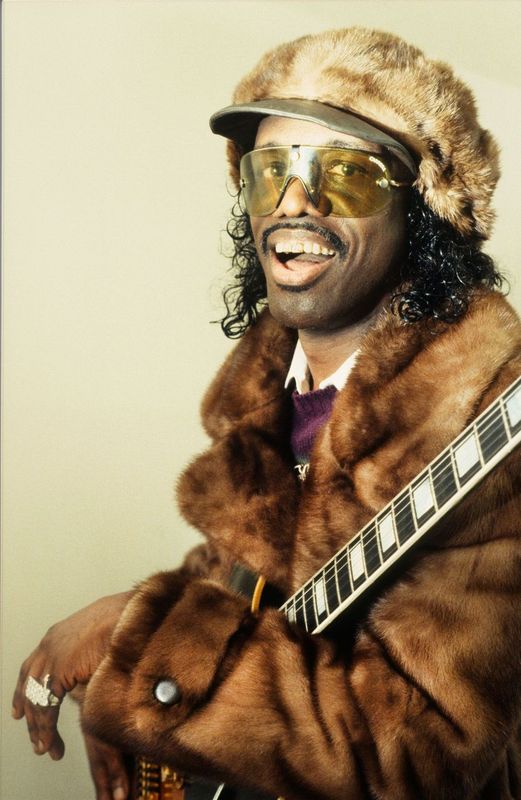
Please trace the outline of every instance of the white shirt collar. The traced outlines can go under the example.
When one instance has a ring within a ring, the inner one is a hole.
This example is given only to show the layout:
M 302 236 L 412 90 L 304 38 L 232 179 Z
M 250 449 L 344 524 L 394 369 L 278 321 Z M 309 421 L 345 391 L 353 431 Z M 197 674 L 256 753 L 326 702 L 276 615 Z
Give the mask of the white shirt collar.
M 310 391 L 310 374 L 306 357 L 300 341 L 298 339 L 294 352 L 291 364 L 285 382 L 285 389 L 289 386 L 293 379 L 295 382 L 296 390 L 300 395 Z M 332 385 L 341 390 L 345 385 L 352 369 L 354 367 L 359 350 L 357 350 L 346 359 L 335 372 L 326 378 L 315 388 L 322 389 Z

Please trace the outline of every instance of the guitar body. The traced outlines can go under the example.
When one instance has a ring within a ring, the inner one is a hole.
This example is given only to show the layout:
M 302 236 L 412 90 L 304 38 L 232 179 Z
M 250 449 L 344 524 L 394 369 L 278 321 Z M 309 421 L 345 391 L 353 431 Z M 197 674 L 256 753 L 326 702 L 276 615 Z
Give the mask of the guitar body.
M 131 789 L 130 800 L 181 800 L 184 796 L 184 779 L 170 768 L 153 763 L 139 756 L 136 760 L 135 773 Z
M 186 784 L 182 776 L 175 772 L 171 768 L 158 765 L 143 758 L 137 758 L 136 763 L 136 776 L 129 800 L 275 800 L 270 796 L 257 792 L 241 789 L 237 789 L 221 784 L 190 780 Z M 285 800 L 282 798 L 277 798 L 276 800 Z

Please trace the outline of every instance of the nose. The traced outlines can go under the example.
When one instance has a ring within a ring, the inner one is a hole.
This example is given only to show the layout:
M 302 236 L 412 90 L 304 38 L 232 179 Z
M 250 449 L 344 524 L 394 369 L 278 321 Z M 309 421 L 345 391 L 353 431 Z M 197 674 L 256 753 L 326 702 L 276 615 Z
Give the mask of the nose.
M 302 179 L 294 175 L 290 180 L 286 187 L 281 200 L 277 208 L 272 215 L 274 217 L 290 217 L 311 216 L 318 217 L 323 216 L 329 212 L 323 206 L 322 197 L 319 201 L 318 209 L 313 203 L 306 192 Z

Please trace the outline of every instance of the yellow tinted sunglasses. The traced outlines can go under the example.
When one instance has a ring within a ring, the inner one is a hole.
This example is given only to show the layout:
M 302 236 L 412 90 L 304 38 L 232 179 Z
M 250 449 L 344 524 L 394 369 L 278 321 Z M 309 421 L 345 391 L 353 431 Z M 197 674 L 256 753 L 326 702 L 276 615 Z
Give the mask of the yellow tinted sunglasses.
M 393 189 L 411 186 L 411 182 L 401 182 L 393 179 L 388 165 L 381 155 L 359 150 L 326 146 L 291 145 L 287 146 L 271 146 L 252 150 L 243 156 L 240 163 L 240 183 L 244 205 L 248 214 L 252 216 L 266 216 L 272 214 L 278 207 L 290 182 L 295 178 L 300 180 L 309 198 L 315 207 L 321 206 L 327 214 L 346 217 L 365 217 L 379 213 L 390 203 Z

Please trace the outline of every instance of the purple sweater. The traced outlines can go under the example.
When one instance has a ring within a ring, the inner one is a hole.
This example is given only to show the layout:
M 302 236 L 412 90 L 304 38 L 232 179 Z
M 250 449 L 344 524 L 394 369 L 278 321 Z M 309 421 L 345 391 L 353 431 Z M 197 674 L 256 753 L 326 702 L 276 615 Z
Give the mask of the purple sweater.
M 327 421 L 330 415 L 337 389 L 332 385 L 325 388 L 312 391 L 302 394 L 296 392 L 292 393 L 293 411 L 291 438 L 291 445 L 295 459 L 298 464 L 308 463 L 311 450 L 316 437 L 320 429 Z

